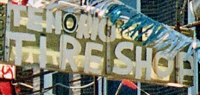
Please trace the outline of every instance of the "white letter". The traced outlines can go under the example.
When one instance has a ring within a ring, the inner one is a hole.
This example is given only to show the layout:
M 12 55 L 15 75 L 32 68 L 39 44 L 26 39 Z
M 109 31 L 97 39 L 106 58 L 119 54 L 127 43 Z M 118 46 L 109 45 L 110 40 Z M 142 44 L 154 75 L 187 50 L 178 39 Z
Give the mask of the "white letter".
M 133 43 L 129 42 L 121 42 L 116 46 L 115 50 L 115 54 L 117 58 L 121 60 L 125 63 L 126 63 L 127 67 L 126 65 L 126 68 L 120 68 L 116 66 L 113 67 L 113 72 L 117 74 L 123 74 L 121 75 L 125 74 L 128 74 L 132 71 L 133 65 L 132 61 L 127 57 L 122 54 L 121 51 L 125 50 L 123 49 L 128 49 L 133 50 Z
M 194 64 L 193 66 L 194 63 L 194 60 L 192 56 L 189 56 L 191 57 L 187 60 L 190 64 L 191 69 L 185 68 L 184 69 L 184 65 L 185 65 L 183 60 L 186 55 L 186 53 L 184 52 L 180 52 L 179 54 L 178 52 L 176 63 L 177 61 L 177 67 L 179 68 L 178 77 L 178 83 L 183 84 L 184 76 L 193 76 L 194 74 L 194 70 L 193 72 L 194 68 Z
M 146 52 L 147 50 L 146 55 L 146 61 L 142 61 L 141 58 L 142 60 L 142 48 L 139 46 L 137 46 L 136 49 L 136 69 L 135 78 L 140 79 L 141 78 L 142 68 L 146 68 L 146 75 L 145 79 L 150 80 L 151 78 L 151 72 L 152 64 L 151 66 L 152 58 L 152 49 L 150 48 L 145 48 L 147 49 Z
M 164 78 L 170 76 L 171 72 L 172 73 L 174 67 L 174 63 L 172 58 L 171 60 L 169 59 L 168 58 L 166 55 L 160 54 L 163 52 L 159 51 L 161 52 L 157 52 L 155 56 L 153 61 L 154 69 L 155 73 L 161 78 Z M 159 69 L 158 65 L 159 63 L 159 61 L 162 57 L 163 58 L 167 60 L 168 62 L 168 67 L 164 69 L 166 69 L 167 70 Z
M 98 29 L 99 38 L 104 42 L 106 42 L 105 30 L 106 24 L 106 19 L 102 19 L 99 24 Z
M 87 19 L 91 16 L 83 15 L 83 13 L 80 17 L 78 25 L 77 33 L 76 37 L 80 39 L 82 39 L 84 35 L 85 40 L 86 39 L 90 37 L 88 31 L 89 30 L 88 27 L 88 23 L 86 22 L 90 22 L 88 21 L 92 19 Z
M 21 6 L 8 3 L 8 12 L 11 12 L 12 9 L 14 13 L 14 26 L 15 26 L 19 27 L 20 25 L 20 12 L 22 11 L 26 11 L 26 6 Z
M 62 12 L 60 11 L 56 11 L 56 17 L 54 17 L 53 13 L 51 13 L 53 12 L 47 9 L 46 12 L 46 26 L 47 24 L 46 28 L 46 32 L 48 33 L 52 33 L 52 27 L 54 24 L 55 28 L 55 34 L 61 34 L 61 26 Z
M 42 68 L 46 68 L 46 37 L 44 36 L 40 36 L 40 67 Z
M 92 50 L 96 50 L 101 51 L 103 50 L 103 45 L 91 42 L 90 42 L 86 43 L 85 60 L 84 71 L 86 73 L 90 73 L 88 72 L 95 74 L 100 74 L 102 73 L 102 69 L 103 68 L 99 69 L 101 63 L 104 63 L 100 60 L 102 59 L 101 57 L 93 56 L 92 55 Z
M 36 39 L 35 40 L 35 35 L 34 34 L 30 34 L 24 33 L 14 32 L 6 31 L 6 37 L 9 39 L 15 40 L 16 47 L 16 51 L 15 64 L 16 65 L 20 66 L 21 64 L 22 59 L 21 61 L 22 58 L 22 41 L 35 41 Z
M 99 18 L 95 17 L 93 17 L 93 19 L 92 26 L 88 28 L 90 28 L 90 29 L 89 33 L 91 30 L 91 40 L 96 40 L 98 27 L 99 23 Z
M 66 69 L 66 60 L 67 58 L 71 67 L 72 71 L 77 72 L 78 70 L 78 69 L 73 58 L 73 56 L 74 56 L 78 55 L 81 51 L 81 46 L 79 42 L 74 38 L 70 36 L 66 35 L 61 35 L 60 42 L 60 50 L 61 58 L 60 62 L 61 61 L 59 66 L 60 66 L 61 69 L 64 70 Z M 66 48 L 68 44 L 71 44 L 73 47 L 73 49 L 66 49 Z
M 42 16 L 39 16 L 35 14 L 38 13 L 42 13 L 43 11 L 43 10 L 38 8 L 28 7 L 28 21 L 27 28 L 33 30 L 40 32 L 42 32 L 43 29 L 41 24 L 37 24 L 39 23 L 42 23 Z
M 78 20 L 77 19 L 76 15 L 71 13 L 66 13 L 63 17 L 63 27 L 64 31 L 68 33 L 72 33 L 76 31 L 77 27 Z
M 107 42 L 105 41 L 110 42 L 111 42 L 115 40 L 116 36 L 116 30 L 115 25 L 112 25 L 109 21 L 108 23 L 108 27 L 106 27 L 106 23 L 106 19 L 102 19 L 99 24 L 98 31 L 99 37 L 103 42 Z M 109 28 L 111 25 L 111 29 L 107 31 L 107 29 L 105 28 Z M 109 33 L 105 33 L 105 29 L 106 29 L 106 32 L 110 32 L 110 35 Z
M 116 38 L 116 29 L 115 25 L 113 25 L 109 20 L 108 23 L 108 27 L 106 28 L 110 27 L 108 28 L 112 27 L 111 28 L 110 34 L 107 33 L 107 38 L 110 38 L 106 40 L 108 41 L 106 42 L 111 42 L 115 40 Z

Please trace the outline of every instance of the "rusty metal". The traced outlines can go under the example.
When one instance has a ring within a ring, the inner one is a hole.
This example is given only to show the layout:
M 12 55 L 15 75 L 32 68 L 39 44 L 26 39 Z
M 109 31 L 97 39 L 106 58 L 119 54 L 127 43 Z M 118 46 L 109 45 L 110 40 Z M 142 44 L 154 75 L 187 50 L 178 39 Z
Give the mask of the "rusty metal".
M 200 25 L 200 21 L 196 21 L 194 22 L 186 25 L 180 26 L 183 28 L 190 28 Z
M 176 0 L 176 26 L 175 31 L 176 29 L 179 33 L 180 31 L 180 13 L 179 15 L 180 11 L 179 13 L 180 9 L 180 5 L 179 7 L 180 0 Z

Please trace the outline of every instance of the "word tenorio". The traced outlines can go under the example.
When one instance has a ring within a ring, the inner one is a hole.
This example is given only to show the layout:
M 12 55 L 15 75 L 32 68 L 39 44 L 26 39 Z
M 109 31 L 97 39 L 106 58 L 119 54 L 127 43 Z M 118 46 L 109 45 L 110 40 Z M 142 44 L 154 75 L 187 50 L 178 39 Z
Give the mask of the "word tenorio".
M 111 76 L 123 75 L 125 76 L 120 78 L 128 78 L 151 81 L 177 82 L 183 84 L 183 81 L 185 81 L 185 76 L 193 76 L 193 59 L 192 57 L 188 60 L 189 68 L 185 68 L 183 59 L 187 53 L 183 52 L 178 53 L 175 59 L 169 59 L 164 55 L 160 52 L 155 52 L 153 48 L 145 48 L 139 45 L 129 38 L 122 36 L 116 26 L 111 24 L 108 19 L 98 18 L 89 14 L 83 14 L 71 13 L 59 11 L 54 12 L 48 9 L 38 9 L 30 7 L 8 4 L 7 19 L 8 22 L 6 32 L 6 43 L 9 48 L 7 56 L 9 62 L 13 61 L 15 65 L 21 66 L 26 63 L 39 63 L 41 68 L 48 68 L 62 71 L 71 72 L 78 72 L 87 74 Z

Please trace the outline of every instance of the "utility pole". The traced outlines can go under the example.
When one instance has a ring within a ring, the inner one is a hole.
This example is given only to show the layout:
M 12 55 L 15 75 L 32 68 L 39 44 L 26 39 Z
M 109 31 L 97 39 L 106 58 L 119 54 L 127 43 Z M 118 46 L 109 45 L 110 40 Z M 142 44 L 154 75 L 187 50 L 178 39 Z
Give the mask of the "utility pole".
M 136 6 L 138 12 L 141 12 L 141 0 L 137 0 L 136 4 L 137 8 Z M 140 89 L 138 89 L 137 90 L 137 95 L 141 95 L 141 93 Z M 137 82 L 137 86 L 140 88 L 141 88 L 141 82 Z M 142 41 L 142 36 L 141 39 Z M 142 30 L 141 31 L 142 33 Z
M 194 79 L 196 88 L 195 87 L 195 91 L 196 89 L 195 94 L 199 95 L 199 93 L 198 93 L 200 90 L 199 85 L 200 87 L 199 83 L 200 79 L 199 77 L 200 73 L 199 69 L 200 65 L 198 61 L 195 63 L 195 65 L 196 73 L 194 70 L 195 76 L 196 74 L 196 79 Z M 196 36 L 199 41 L 200 39 L 200 25 L 197 25 L 196 28 Z M 198 60 L 198 56 L 200 55 L 200 50 L 197 51 L 197 56 L 196 57 L 197 59 L 195 60 Z M 198 18 L 197 20 L 199 20 Z M 198 44 L 198 46 L 199 46 L 199 45 Z
M 188 88 L 188 95 L 198 95 L 198 65 L 199 65 L 198 61 L 195 61 L 194 64 L 194 78 L 193 82 L 194 86 Z M 195 10 L 192 8 L 194 7 L 191 0 L 188 0 L 188 23 L 192 23 L 195 22 L 195 18 L 194 11 L 191 10 Z M 197 36 L 196 34 L 197 39 L 200 39 L 198 37 L 200 36 L 198 32 L 200 30 L 196 29 L 195 28 L 195 27 L 193 26 L 197 24 L 194 24 L 190 26 L 193 27 L 194 27 L 193 30 L 197 32 Z M 199 52 L 195 53 L 194 60 L 197 60 L 198 56 L 199 53 L 197 53 Z M 198 29 L 198 24 L 197 27 Z

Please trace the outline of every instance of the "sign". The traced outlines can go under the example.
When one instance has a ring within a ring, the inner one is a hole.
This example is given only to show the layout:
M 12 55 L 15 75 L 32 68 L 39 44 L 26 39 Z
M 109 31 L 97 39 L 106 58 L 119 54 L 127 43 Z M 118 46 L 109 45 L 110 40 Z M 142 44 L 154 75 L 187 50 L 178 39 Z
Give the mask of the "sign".
M 160 84 L 177 83 L 185 86 L 189 86 L 192 84 L 193 72 L 193 59 L 192 55 L 187 61 L 182 61 L 186 54 L 184 50 L 178 53 L 178 55 L 173 59 L 168 59 L 161 51 L 157 51 L 152 47 L 143 47 L 140 42 L 133 41 L 134 38 L 128 37 L 125 33 L 121 33 L 118 26 L 125 21 L 119 21 L 115 26 L 107 19 L 102 18 L 98 18 L 94 16 L 89 14 L 65 12 L 59 10 L 54 12 L 48 9 L 41 9 L 30 7 L 13 5 L 8 2 L 7 13 L 7 22 L 6 37 L 7 55 L 8 61 L 15 65 L 20 66 L 35 64 L 39 64 L 41 68 L 43 68 L 65 72 L 69 72 L 80 73 L 84 74 L 105 76 L 109 79 L 121 79 L 128 78 L 132 80 L 144 82 L 148 82 Z M 131 28 L 135 28 L 134 24 Z M 142 38 L 145 39 L 145 36 Z
M 13 91 L 12 86 L 10 81 L 0 81 L 0 88 L 1 94 L 6 95 L 12 95 L 13 93 Z
M 0 64 L 0 79 L 15 79 L 16 74 L 15 76 L 15 70 L 16 70 L 14 65 L 12 65 Z
M 28 2 L 28 0 L 20 0 L 22 1 L 18 0 L 12 0 L 12 4 L 22 5 L 26 5 Z

